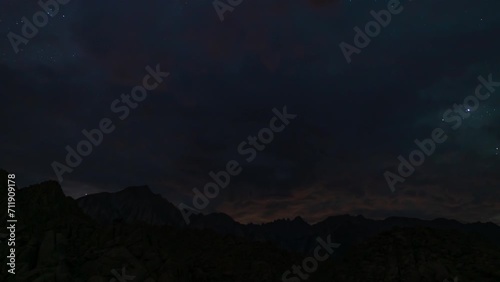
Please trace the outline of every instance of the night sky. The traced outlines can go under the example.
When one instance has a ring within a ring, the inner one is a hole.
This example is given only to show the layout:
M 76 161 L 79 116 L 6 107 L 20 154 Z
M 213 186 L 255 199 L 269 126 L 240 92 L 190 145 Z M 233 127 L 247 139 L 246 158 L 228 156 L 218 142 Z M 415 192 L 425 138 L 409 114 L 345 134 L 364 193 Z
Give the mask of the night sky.
M 310 222 L 317 222 L 331 215 L 349 214 L 375 218 L 406 216 L 428 219 L 443 217 L 466 221 L 500 221 L 500 86 L 475 110 L 465 109 L 470 116 L 454 131 L 454 122 L 443 121 L 443 113 L 476 92 L 480 76 L 500 82 L 500 2 L 492 0 L 466 1 L 401 1 L 402 9 L 379 34 L 348 63 L 339 45 L 342 41 L 354 46 L 355 26 L 363 28 L 373 18 L 369 11 L 386 9 L 389 1 L 347 0 L 244 0 L 220 19 L 211 1 L 150 0 L 145 4 L 134 1 L 72 0 L 49 13 L 48 23 L 16 53 L 7 35 L 11 32 L 22 35 L 23 16 L 31 20 L 40 7 L 35 1 L 3 0 L 0 6 L 0 119 L 0 167 L 16 173 L 19 185 L 23 186 L 58 178 L 53 168 L 53 162 L 65 163 L 66 145 L 75 148 L 85 137 L 81 131 L 96 129 L 103 118 L 109 118 L 115 127 L 71 173 L 65 173 L 61 185 L 67 195 L 76 198 L 92 193 L 120 190 L 128 186 L 146 185 L 176 205 L 182 202 L 192 206 L 193 188 L 201 188 L 210 181 L 209 172 L 224 170 L 228 161 L 237 160 L 243 169 L 203 212 L 225 212 L 238 221 L 256 223 L 300 216 Z M 413 140 L 430 138 L 435 128 L 442 128 L 448 137 L 404 183 L 397 183 L 393 194 L 384 176 L 385 171 L 397 173 L 400 155 L 406 158 L 417 147 Z M 290 114 L 298 115 L 249 163 L 238 151 L 239 144 L 269 125 L 276 109 L 281 111 L 285 106 Z M 148 65 L 153 69 L 157 66 L 169 75 L 123 119 L 109 107 L 113 102 L 142 83 Z

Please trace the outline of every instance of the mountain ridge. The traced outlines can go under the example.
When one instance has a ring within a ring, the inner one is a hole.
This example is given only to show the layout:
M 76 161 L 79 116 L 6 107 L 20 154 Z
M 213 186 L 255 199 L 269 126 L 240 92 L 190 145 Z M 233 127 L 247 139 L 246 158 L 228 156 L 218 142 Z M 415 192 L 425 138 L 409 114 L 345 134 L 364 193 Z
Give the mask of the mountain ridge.
M 333 216 L 312 226 L 300 218 L 279 220 L 259 225 L 238 223 L 226 214 L 220 213 L 196 216 L 197 228 L 193 226 L 182 227 L 165 225 L 157 226 L 136 221 L 116 221 L 105 224 L 98 224 L 81 209 L 76 200 L 64 195 L 59 184 L 54 181 L 47 181 L 18 190 L 16 194 L 18 207 L 22 207 L 19 214 L 19 230 L 16 247 L 19 251 L 16 257 L 17 273 L 14 280 L 6 274 L 6 263 L 1 267 L 0 280 L 25 282 L 60 281 L 76 282 L 99 281 L 109 281 L 113 277 L 109 271 L 126 268 L 127 274 L 134 276 L 137 281 L 158 282 L 181 281 L 216 281 L 220 282 L 239 281 L 297 281 L 298 277 L 289 274 L 285 280 L 284 273 L 314 255 L 313 249 L 318 246 L 318 238 L 340 244 L 330 258 L 320 263 L 317 270 L 311 273 L 308 281 L 317 282 L 335 281 L 344 282 L 358 282 L 370 280 L 386 282 L 439 282 L 459 276 L 460 282 L 482 281 L 487 282 L 499 282 L 500 274 L 497 265 L 500 260 L 500 248 L 476 232 L 457 230 L 445 230 L 420 226 L 406 227 L 396 226 L 402 222 L 441 225 L 451 229 L 464 225 L 452 220 L 425 221 L 405 218 L 386 220 L 386 225 L 358 216 Z M 143 204 L 146 200 L 158 201 L 158 197 L 142 188 L 134 187 L 115 199 L 129 201 L 133 193 L 135 202 Z M 499 230 L 497 225 L 471 224 L 475 229 L 490 228 L 494 231 Z M 2 255 L 8 251 L 6 245 L 2 243 L 0 251 Z M 132 213 L 139 219 L 145 216 L 140 213 Z M 144 199 L 137 198 L 137 192 L 144 195 Z M 109 199 L 117 195 L 104 194 Z M 99 205 L 106 202 L 94 201 Z M 232 235 L 237 231 L 243 234 Z
M 129 187 L 114 193 L 108 193 L 109 197 L 113 195 L 120 195 L 125 200 L 127 195 L 134 200 L 133 203 L 139 206 L 149 206 L 147 202 L 153 195 L 159 202 L 165 205 L 162 209 L 153 210 L 159 212 L 165 212 L 176 215 L 176 221 L 169 221 L 166 225 L 199 230 L 210 230 L 223 235 L 231 235 L 241 237 L 260 242 L 272 242 L 286 250 L 304 253 L 311 249 L 315 243 L 315 238 L 332 234 L 338 240 L 343 241 L 345 245 L 353 245 L 364 241 L 368 238 L 390 230 L 397 227 L 414 227 L 431 228 L 447 230 L 458 230 L 469 233 L 479 233 L 483 237 L 500 246 L 500 227 L 493 222 L 485 223 L 462 223 L 453 219 L 438 218 L 431 220 L 393 216 L 382 220 L 370 219 L 360 215 L 354 216 L 345 214 L 330 216 L 319 222 L 312 224 L 306 222 L 302 217 L 298 216 L 292 219 L 278 219 L 271 222 L 256 224 L 251 223 L 247 224 L 239 223 L 227 214 L 218 212 L 204 215 L 200 214 L 192 216 L 190 225 L 179 223 L 182 217 L 179 210 L 169 201 L 157 194 L 153 194 L 147 186 Z M 107 210 L 103 202 L 88 201 L 86 200 L 97 196 L 88 195 L 77 200 L 78 204 L 88 215 L 102 222 L 98 215 L 106 212 L 88 212 L 92 209 L 98 209 Z M 129 214 L 125 221 L 129 222 L 140 221 L 160 225 L 165 224 L 162 222 Z M 162 215 L 148 214 L 156 218 L 162 218 Z M 131 206 L 126 204 L 116 205 L 123 208 Z M 343 255 L 341 250 L 338 255 Z M 108 223 L 112 221 L 108 219 Z

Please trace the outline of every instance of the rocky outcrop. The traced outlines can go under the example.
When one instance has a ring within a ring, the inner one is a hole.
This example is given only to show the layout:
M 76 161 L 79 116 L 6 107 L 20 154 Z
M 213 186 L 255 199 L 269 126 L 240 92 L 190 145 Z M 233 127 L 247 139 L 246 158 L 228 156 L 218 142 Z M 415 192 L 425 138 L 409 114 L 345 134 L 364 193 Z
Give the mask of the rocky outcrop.
M 152 218 L 148 213 L 130 213 L 121 221 L 104 222 L 98 223 L 80 209 L 76 201 L 64 195 L 58 183 L 49 181 L 21 189 L 16 191 L 18 218 L 16 249 L 16 277 L 7 274 L 6 263 L 1 266 L 0 281 L 39 282 L 52 282 L 123 281 L 122 277 L 128 277 L 130 281 L 168 282 L 213 281 L 221 282 L 238 281 L 282 281 L 282 274 L 296 265 L 300 265 L 317 243 L 314 239 L 330 232 L 334 242 L 342 243 L 337 252 L 344 252 L 343 256 L 332 256 L 319 264 L 317 271 L 311 274 L 307 281 L 329 281 L 352 282 L 371 281 L 394 282 L 441 282 L 458 277 L 460 282 L 474 281 L 495 282 L 500 281 L 499 267 L 500 253 L 498 246 L 473 231 L 486 229 L 493 235 L 497 227 L 489 225 L 473 225 L 472 231 L 465 228 L 452 230 L 456 222 L 438 221 L 440 225 L 449 225 L 445 229 L 417 226 L 424 221 L 398 219 L 385 221 L 383 228 L 377 227 L 381 223 L 358 217 L 342 216 L 329 219 L 322 223 L 311 226 L 300 218 L 292 220 L 281 220 L 261 225 L 242 225 L 223 214 L 197 217 L 193 228 L 181 228 L 177 226 L 147 224 L 148 220 L 127 220 L 131 218 L 139 219 Z M 135 188 L 126 192 L 119 201 L 126 202 L 129 196 L 138 199 L 140 190 Z M 379 232 L 396 221 L 408 226 Z M 7 253 L 7 244 L 0 244 L 0 256 L 5 257 Z M 155 201 L 164 201 L 154 195 L 143 198 Z M 286 248 L 298 246 L 302 253 L 290 251 Z M 255 238 L 262 238 L 264 242 L 256 242 Z M 370 232 L 379 233 L 368 238 Z M 114 208 L 124 209 L 125 205 Z
M 184 222 L 180 211 L 172 204 L 159 195 L 152 193 L 148 186 L 134 186 L 115 193 L 109 193 L 107 192 L 90 195 L 77 199 L 78 206 L 88 215 L 98 222 L 108 224 L 113 222 L 122 221 L 128 223 L 146 223 L 152 225 L 159 225 L 184 226 Z

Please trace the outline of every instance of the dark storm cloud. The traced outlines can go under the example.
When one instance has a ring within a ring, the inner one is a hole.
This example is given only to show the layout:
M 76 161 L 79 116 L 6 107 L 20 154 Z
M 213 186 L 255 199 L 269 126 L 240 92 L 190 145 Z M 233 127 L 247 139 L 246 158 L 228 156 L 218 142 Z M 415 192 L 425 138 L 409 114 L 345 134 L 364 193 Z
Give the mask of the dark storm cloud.
M 362 26 L 372 19 L 369 12 L 387 7 L 385 1 L 245 1 L 220 21 L 210 1 L 150 1 L 146 3 L 72 0 L 65 11 L 71 14 L 65 21 L 54 20 L 17 56 L 4 53 L 0 62 L 1 116 L 10 121 L 1 126 L 10 135 L 1 138 L 2 164 L 24 175 L 27 183 L 55 177 L 50 166 L 52 161 L 65 159 L 65 145 L 75 146 L 82 138 L 81 130 L 95 128 L 102 117 L 114 118 L 117 127 L 74 172 L 65 176 L 64 190 L 74 197 L 103 190 L 117 190 L 126 186 L 146 184 L 176 203 L 191 200 L 193 187 L 201 187 L 210 180 L 208 172 L 222 170 L 228 160 L 243 159 L 237 152 L 237 145 L 267 125 L 273 109 L 287 105 L 290 112 L 299 116 L 252 162 L 212 204 L 208 210 L 222 210 L 242 221 L 266 221 L 273 218 L 301 216 L 313 221 L 338 213 L 362 213 L 368 216 L 381 217 L 397 214 L 430 217 L 441 215 L 470 220 L 491 218 L 500 213 L 493 200 L 500 197 L 490 189 L 499 183 L 493 172 L 498 166 L 498 159 L 488 159 L 490 145 L 498 141 L 498 116 L 472 121 L 458 132 L 402 186 L 400 195 L 391 196 L 382 175 L 385 169 L 397 166 L 396 156 L 408 154 L 414 148 L 413 139 L 428 137 L 432 129 L 439 126 L 443 111 L 473 92 L 477 76 L 492 73 L 499 77 L 499 20 L 495 13 L 500 3 L 485 1 L 472 5 L 467 1 L 433 3 L 429 1 L 402 2 L 406 8 L 348 65 L 338 46 L 343 41 L 352 43 L 355 26 Z M 141 82 L 146 65 L 157 65 L 172 75 L 125 119 L 119 122 L 109 108 L 111 102 Z M 23 15 L 31 15 L 35 6 L 5 3 L 14 13 L 1 22 L 0 30 L 6 31 Z M 56 50 L 61 54 L 56 63 L 47 60 L 43 50 Z M 8 41 L 2 40 L 2 51 L 11 52 Z M 491 107 L 498 105 L 498 97 L 485 102 Z M 463 179 L 453 178 L 458 168 L 462 170 Z

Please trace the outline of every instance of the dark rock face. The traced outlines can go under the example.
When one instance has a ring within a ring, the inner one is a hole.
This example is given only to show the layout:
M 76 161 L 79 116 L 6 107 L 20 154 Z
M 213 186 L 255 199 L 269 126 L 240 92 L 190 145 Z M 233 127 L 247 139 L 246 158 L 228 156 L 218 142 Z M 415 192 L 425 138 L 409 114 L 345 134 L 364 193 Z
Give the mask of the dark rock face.
M 367 281 L 370 276 L 372 281 L 396 281 L 419 282 L 444 281 L 482 281 L 487 282 L 500 281 L 500 271 L 498 267 L 500 259 L 500 249 L 491 245 L 478 236 L 457 231 L 430 229 L 432 228 L 398 228 L 388 232 L 383 233 L 353 248 L 342 261 L 334 265 L 332 269 L 318 274 L 323 275 L 332 281 Z
M 241 236 L 256 241 L 265 241 L 272 242 L 287 250 L 303 253 L 311 250 L 315 245 L 315 238 L 331 235 L 345 246 L 335 255 L 342 255 L 347 248 L 365 241 L 369 238 L 398 227 L 419 228 L 431 228 L 441 230 L 451 230 L 474 234 L 479 234 L 485 239 L 500 247 L 500 227 L 492 223 L 481 223 L 463 224 L 454 220 L 438 219 L 431 221 L 407 218 L 389 218 L 385 220 L 373 220 L 358 216 L 343 215 L 330 217 L 323 221 L 310 226 L 299 217 L 293 220 L 280 220 L 260 225 L 251 224 L 245 225 L 236 222 L 226 215 L 220 214 L 210 214 L 203 216 L 199 216 L 191 222 L 190 228 L 213 230 L 220 234 Z
M 269 244 L 251 242 L 242 238 L 222 236 L 212 233 L 167 226 L 155 226 L 140 222 L 132 223 L 98 224 L 80 210 L 76 201 L 64 195 L 58 182 L 45 182 L 41 184 L 18 190 L 17 197 L 19 213 L 16 246 L 17 251 L 15 276 L 8 276 L 6 263 L 1 265 L 0 281 L 24 281 L 28 282 L 57 281 L 109 281 L 116 277 L 114 273 L 122 274 L 123 267 L 126 274 L 134 277 L 133 281 L 257 281 L 267 276 L 267 281 L 280 280 L 281 271 L 290 265 L 298 257 Z M 7 244 L 1 244 L 0 252 L 4 258 L 7 253 Z
M 51 281 L 120 281 L 117 276 L 126 275 L 134 279 L 125 281 L 281 281 L 298 282 L 304 280 L 293 274 L 283 281 L 282 274 L 296 265 L 301 266 L 304 259 L 313 255 L 313 250 L 318 244 L 316 238 L 332 235 L 333 241 L 341 244 L 334 256 L 318 264 L 317 270 L 309 274 L 307 281 L 371 281 L 404 282 L 456 281 L 500 281 L 500 249 L 494 239 L 500 227 L 493 224 L 463 224 L 449 220 L 424 221 L 415 219 L 395 218 L 379 221 L 350 216 L 336 216 L 311 226 L 300 218 L 292 220 L 280 220 L 260 225 L 242 225 L 225 214 L 197 215 L 189 229 L 182 225 L 182 217 L 174 206 L 145 187 L 131 187 L 117 193 L 102 193 L 75 200 L 65 196 L 57 182 L 50 181 L 17 190 L 16 195 L 18 218 L 16 245 L 16 276 L 8 275 L 6 263 L 1 265 L 0 281 L 42 282 Z M 8 252 L 7 245 L 2 243 L 0 247 L 0 255 L 5 258 Z M 5 203 L 5 193 L 1 193 L 0 202 Z M 0 177 L 5 178 L 6 172 L 0 171 Z M 5 221 L 6 215 L 2 210 L 1 216 Z

